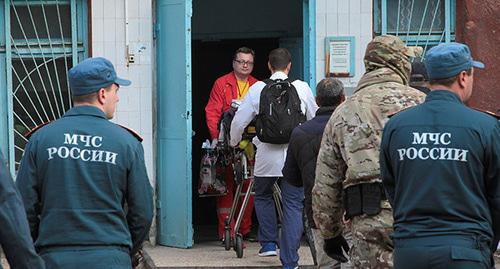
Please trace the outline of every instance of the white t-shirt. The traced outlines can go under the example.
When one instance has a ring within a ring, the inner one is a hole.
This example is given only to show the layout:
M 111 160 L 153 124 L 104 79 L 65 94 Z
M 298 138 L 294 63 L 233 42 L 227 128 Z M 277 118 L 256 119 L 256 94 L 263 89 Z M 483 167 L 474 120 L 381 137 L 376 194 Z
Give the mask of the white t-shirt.
M 255 160 L 254 175 L 261 177 L 282 177 L 282 170 L 285 161 L 288 144 L 284 144 L 278 145 L 261 142 L 257 137 L 254 137 L 253 142 L 257 148 Z M 230 146 L 236 146 L 239 142 L 244 130 L 248 124 L 252 121 L 259 112 L 260 93 L 266 84 L 260 81 L 251 86 L 249 90 L 238 109 L 232 121 L 230 132 Z M 313 118 L 318 108 L 311 90 L 308 84 L 299 80 L 292 82 L 296 89 L 301 102 L 301 110 L 306 115 L 307 121 Z M 271 75 L 270 79 L 286 79 L 289 77 L 284 73 L 279 71 Z

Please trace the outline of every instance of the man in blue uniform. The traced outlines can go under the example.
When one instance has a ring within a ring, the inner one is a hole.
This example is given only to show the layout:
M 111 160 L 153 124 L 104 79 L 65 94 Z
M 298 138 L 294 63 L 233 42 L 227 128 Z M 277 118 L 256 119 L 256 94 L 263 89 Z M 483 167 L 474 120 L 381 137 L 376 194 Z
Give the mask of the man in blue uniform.
M 381 144 L 380 162 L 383 182 L 389 200 L 394 210 L 394 267 L 407 269 L 418 268 L 492 268 L 491 258 L 500 234 L 500 126 L 498 120 L 487 114 L 468 108 L 463 104 L 471 97 L 475 68 L 484 68 L 483 64 L 472 59 L 469 48 L 465 44 L 449 43 L 436 46 L 428 51 L 424 62 L 428 71 L 431 91 L 423 104 L 399 113 L 390 119 L 385 127 Z
M 43 261 L 36 253 L 31 239 L 24 209 L 20 196 L 16 189 L 5 162 L 0 152 L 0 243 L 11 268 L 28 269 L 41 269 L 45 268 Z M 2 268 L 0 263 L 0 269 Z
M 117 77 L 114 67 L 109 61 L 103 58 L 89 58 L 72 68 L 68 74 L 74 106 L 60 119 L 40 128 L 33 133 L 25 150 L 16 182 L 24 201 L 32 235 L 37 250 L 45 261 L 48 268 L 69 268 L 73 269 L 86 268 L 131 268 L 131 258 L 140 248 L 143 241 L 147 238 L 153 215 L 152 189 L 146 172 L 143 147 L 139 136 L 131 131 L 109 121 L 113 117 L 118 99 L 117 93 L 120 86 L 128 86 L 132 82 Z

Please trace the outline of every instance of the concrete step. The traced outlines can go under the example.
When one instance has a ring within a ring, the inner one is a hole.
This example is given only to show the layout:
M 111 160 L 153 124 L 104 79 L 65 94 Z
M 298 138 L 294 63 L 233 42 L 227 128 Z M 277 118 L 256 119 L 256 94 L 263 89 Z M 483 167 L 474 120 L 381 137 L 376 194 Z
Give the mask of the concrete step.
M 235 250 L 226 251 L 220 242 L 214 241 L 198 243 L 192 249 L 183 249 L 166 247 L 162 246 L 146 247 L 145 251 L 151 260 L 152 268 L 201 268 L 205 269 L 210 268 L 268 268 L 282 268 L 279 256 L 267 257 L 259 257 L 257 254 L 260 248 L 259 244 L 255 242 L 249 242 L 245 241 L 245 247 L 242 258 L 237 258 Z M 310 251 L 308 245 L 302 245 L 299 250 L 300 260 L 299 262 L 300 268 L 314 268 Z

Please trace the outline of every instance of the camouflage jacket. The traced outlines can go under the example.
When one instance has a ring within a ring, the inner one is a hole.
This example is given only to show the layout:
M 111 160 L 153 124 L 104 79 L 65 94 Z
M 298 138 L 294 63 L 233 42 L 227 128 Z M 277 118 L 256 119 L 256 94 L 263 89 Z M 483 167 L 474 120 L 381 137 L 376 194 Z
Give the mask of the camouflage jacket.
M 370 64 L 365 62 L 368 72 L 362 77 L 354 94 L 338 107 L 330 119 L 325 129 L 317 161 L 315 184 L 312 196 L 312 203 L 315 223 L 319 227 L 324 238 L 332 238 L 342 232 L 342 219 L 344 212 L 342 202 L 343 189 L 356 184 L 366 183 L 381 182 L 379 166 L 379 148 L 381 140 L 383 127 L 388 120 L 388 116 L 401 110 L 423 102 L 425 95 L 419 91 L 408 86 L 408 77 L 409 71 L 399 66 L 377 67 L 370 71 Z M 384 203 L 382 207 L 389 207 L 389 203 Z

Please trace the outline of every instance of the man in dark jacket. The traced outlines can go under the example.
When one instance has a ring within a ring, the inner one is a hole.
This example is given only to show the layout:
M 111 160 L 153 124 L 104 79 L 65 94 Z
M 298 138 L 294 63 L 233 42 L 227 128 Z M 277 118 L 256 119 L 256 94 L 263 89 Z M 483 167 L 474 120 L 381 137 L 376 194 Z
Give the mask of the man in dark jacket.
M 11 268 L 26 269 L 41 269 L 45 268 L 43 260 L 39 257 L 35 251 L 30 233 L 26 215 L 21 197 L 16 189 L 2 154 L 0 152 L 0 239 L 0 243 Z M 0 269 L 3 267 L 0 263 Z
M 322 138 L 324 128 L 334 110 L 345 98 L 343 85 L 339 80 L 331 78 L 326 78 L 318 83 L 316 101 L 319 107 L 314 118 L 295 128 L 292 133 L 283 170 L 282 194 L 283 204 L 283 220 L 282 235 L 280 245 L 280 258 L 284 268 L 297 268 L 299 257 L 297 251 L 300 246 L 300 241 L 303 230 L 302 219 L 302 215 L 304 204 L 308 222 L 313 229 L 315 227 L 312 215 L 311 198 L 311 193 L 315 178 L 316 159 L 318 154 Z M 337 262 L 325 255 L 321 247 L 317 251 L 318 265 L 330 267 Z M 314 241 L 319 243 L 323 243 L 323 239 Z

